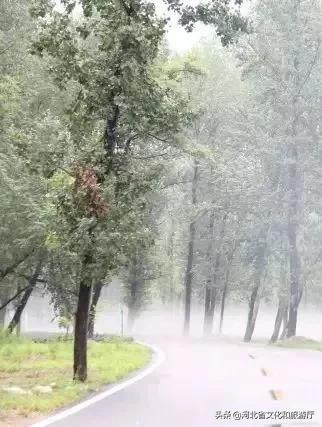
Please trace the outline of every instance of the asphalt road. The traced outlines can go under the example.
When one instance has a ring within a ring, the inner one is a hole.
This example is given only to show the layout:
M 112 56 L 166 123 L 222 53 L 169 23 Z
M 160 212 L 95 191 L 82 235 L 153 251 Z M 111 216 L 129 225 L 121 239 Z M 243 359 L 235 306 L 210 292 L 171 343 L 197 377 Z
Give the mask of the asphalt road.
M 321 426 L 322 398 L 322 354 L 316 352 L 278 349 L 261 346 L 252 346 L 219 340 L 183 339 L 154 339 L 147 340 L 165 350 L 166 359 L 162 365 L 151 374 L 134 384 L 90 406 L 51 425 L 55 427 L 208 427 L 218 426 L 261 425 L 265 426 L 304 425 Z M 313 420 L 279 420 L 282 411 L 314 411 Z M 250 420 L 247 411 L 254 414 L 266 411 L 265 420 Z M 228 419 L 221 418 L 224 413 Z M 238 420 L 242 413 L 243 419 Z

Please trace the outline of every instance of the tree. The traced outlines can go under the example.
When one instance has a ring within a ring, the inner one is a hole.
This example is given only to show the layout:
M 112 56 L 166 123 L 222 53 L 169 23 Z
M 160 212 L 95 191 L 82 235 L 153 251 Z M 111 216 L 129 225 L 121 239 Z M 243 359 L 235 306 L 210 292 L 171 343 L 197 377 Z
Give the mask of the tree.
M 118 265 L 120 257 L 135 245 L 135 239 L 143 237 L 137 233 L 146 206 L 145 195 L 151 188 L 159 169 L 147 170 L 135 160 L 142 154 L 153 153 L 172 141 L 185 117 L 185 103 L 164 80 L 159 79 L 158 71 L 154 66 L 165 29 L 165 21 L 157 17 L 152 4 L 134 1 L 129 3 L 111 1 L 103 3 L 97 0 L 82 2 L 82 13 L 77 23 L 72 14 L 76 2 L 65 1 L 63 11 L 57 12 L 51 3 L 36 2 L 33 12 L 42 22 L 42 29 L 33 49 L 40 55 L 49 55 L 53 60 L 51 70 L 58 85 L 66 90 L 74 90 L 74 100 L 70 107 L 70 130 L 73 143 L 73 159 L 68 166 L 70 178 L 66 175 L 55 196 L 55 203 L 68 239 L 67 245 L 76 255 L 79 260 L 79 288 L 75 327 L 74 360 L 74 378 L 83 381 L 87 378 L 86 348 L 89 310 L 93 280 L 103 280 L 106 273 Z M 115 255 L 109 259 L 111 251 Z
M 42 259 L 40 258 L 32 275 L 29 279 L 29 286 L 24 292 L 21 299 L 18 304 L 14 315 L 12 319 L 9 324 L 7 329 L 9 333 L 12 333 L 15 328 L 17 328 L 20 323 L 22 313 L 35 287 L 37 283 L 37 281 L 41 272 L 42 266 Z
M 184 335 L 188 335 L 190 327 L 191 304 L 192 290 L 193 271 L 194 255 L 195 248 L 196 228 L 196 219 L 192 218 L 189 222 L 189 229 L 187 261 L 185 275 L 184 283 L 185 291 L 185 302 L 184 323 L 184 327 L 183 331 Z M 197 203 L 197 198 L 198 168 L 198 163 L 195 159 L 193 169 L 193 173 L 191 189 L 191 199 L 192 209 L 194 209 Z
M 261 161 L 271 182 L 276 181 L 275 190 L 275 209 L 272 214 L 272 223 L 274 228 L 280 211 L 283 211 L 282 220 L 279 224 L 283 229 L 284 236 L 288 243 L 290 297 L 287 333 L 289 337 L 296 334 L 297 314 L 303 291 L 302 254 L 298 244 L 304 229 L 304 201 L 309 190 L 306 184 L 311 173 L 314 157 L 308 148 L 313 144 L 312 129 L 316 129 L 315 113 L 319 106 L 319 72 L 321 64 L 319 59 L 320 43 L 320 29 L 316 22 L 317 17 L 321 16 L 321 7 L 314 1 L 305 2 L 300 0 L 280 2 L 274 1 L 270 2 L 262 0 L 256 8 L 256 17 L 253 35 L 246 38 L 240 57 L 244 63 L 244 73 L 254 89 L 254 99 L 260 111 L 262 150 Z

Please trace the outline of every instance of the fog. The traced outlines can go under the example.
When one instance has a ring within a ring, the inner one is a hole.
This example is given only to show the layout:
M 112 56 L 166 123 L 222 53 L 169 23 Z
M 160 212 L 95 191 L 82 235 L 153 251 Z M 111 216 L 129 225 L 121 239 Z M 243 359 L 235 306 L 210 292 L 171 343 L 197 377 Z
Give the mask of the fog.
M 128 329 L 127 321 L 128 311 L 121 298 L 117 299 L 120 294 L 120 290 L 116 284 L 105 290 L 98 306 L 95 330 L 99 334 L 122 334 L 122 313 L 123 315 L 123 331 L 125 335 L 156 337 L 178 337 L 182 335 L 184 317 L 183 312 L 183 305 L 172 309 L 168 309 L 159 304 L 143 310 L 136 320 L 132 331 Z M 32 297 L 23 315 L 21 327 L 21 331 L 26 333 L 35 332 L 65 333 L 58 326 L 54 310 L 47 296 L 39 292 Z M 248 310 L 248 304 L 235 304 L 229 303 L 226 308 L 222 335 L 237 342 L 242 340 L 245 332 Z M 322 313 L 315 306 L 304 303 L 299 309 L 298 336 L 303 336 L 317 340 L 322 340 L 321 326 L 322 322 Z M 276 308 L 263 303 L 259 312 L 253 337 L 252 342 L 267 342 L 272 334 L 276 313 Z M 200 337 L 203 333 L 204 309 L 202 305 L 194 304 L 191 311 L 191 320 L 190 337 Z M 215 311 L 213 332 L 213 336 L 219 336 L 218 328 L 219 322 L 219 312 L 218 307 Z M 9 320 L 13 311 L 9 310 L 7 316 Z

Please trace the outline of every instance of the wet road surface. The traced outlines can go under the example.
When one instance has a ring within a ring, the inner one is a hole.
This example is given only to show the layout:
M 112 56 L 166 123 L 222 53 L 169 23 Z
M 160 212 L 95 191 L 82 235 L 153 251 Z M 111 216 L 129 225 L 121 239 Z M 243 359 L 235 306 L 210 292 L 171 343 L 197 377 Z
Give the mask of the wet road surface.
M 231 342 L 218 339 L 204 340 L 195 338 L 179 339 L 149 338 L 144 339 L 158 346 L 164 351 L 166 358 L 160 367 L 140 381 L 78 412 L 50 425 L 54 427 L 197 427 L 256 425 L 268 426 L 303 425 L 322 426 L 321 418 L 322 406 L 322 353 L 299 350 L 290 350 Z M 298 419 L 286 420 L 286 412 L 295 414 Z

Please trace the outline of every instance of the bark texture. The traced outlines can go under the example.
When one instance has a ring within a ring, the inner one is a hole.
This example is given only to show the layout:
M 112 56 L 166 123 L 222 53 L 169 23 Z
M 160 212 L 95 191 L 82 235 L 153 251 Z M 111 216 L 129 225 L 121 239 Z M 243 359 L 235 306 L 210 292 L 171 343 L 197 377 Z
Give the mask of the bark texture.
M 75 317 L 74 344 L 74 364 L 73 368 L 74 376 L 74 380 L 84 382 L 87 378 L 87 342 L 88 326 L 89 310 L 91 298 L 91 287 L 86 280 L 82 280 L 80 284 L 79 289 L 77 309 Z

